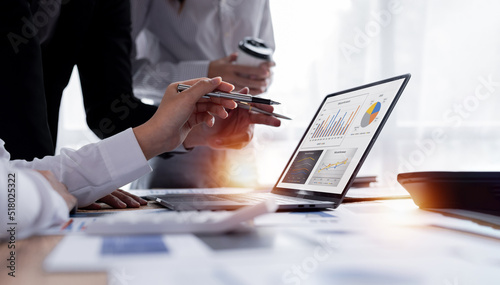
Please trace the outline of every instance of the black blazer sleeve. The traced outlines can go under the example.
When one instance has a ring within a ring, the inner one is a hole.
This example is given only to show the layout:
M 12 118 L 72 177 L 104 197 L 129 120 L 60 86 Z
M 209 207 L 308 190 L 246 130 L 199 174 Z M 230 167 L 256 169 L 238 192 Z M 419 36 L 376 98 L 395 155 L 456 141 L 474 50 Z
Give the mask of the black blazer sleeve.
M 36 157 L 40 158 L 55 153 L 47 120 L 47 113 L 43 82 L 41 54 L 40 45 L 34 31 L 25 26 L 25 22 L 33 22 L 28 0 L 1 0 L 0 6 L 0 138 L 5 141 L 5 147 L 10 153 L 12 159 L 24 159 L 31 160 Z
M 63 90 L 67 85 L 74 66 L 78 66 L 88 127 L 100 138 L 106 138 L 130 127 L 134 127 L 146 121 L 154 114 L 156 107 L 143 104 L 133 96 L 130 55 L 132 38 L 130 34 L 131 26 L 129 0 L 73 0 L 63 2 L 60 15 L 53 37 L 42 45 L 45 88 L 47 100 L 48 119 L 53 141 L 57 141 L 57 131 L 61 98 Z
M 89 28 L 84 38 L 82 48 L 77 64 L 79 71 L 88 125 L 98 137 L 105 138 L 131 127 L 137 126 L 148 120 L 156 112 L 156 107 L 143 104 L 133 96 L 130 53 L 132 48 L 131 29 L 130 6 L 129 0 L 109 0 L 105 1 L 97 1 Z

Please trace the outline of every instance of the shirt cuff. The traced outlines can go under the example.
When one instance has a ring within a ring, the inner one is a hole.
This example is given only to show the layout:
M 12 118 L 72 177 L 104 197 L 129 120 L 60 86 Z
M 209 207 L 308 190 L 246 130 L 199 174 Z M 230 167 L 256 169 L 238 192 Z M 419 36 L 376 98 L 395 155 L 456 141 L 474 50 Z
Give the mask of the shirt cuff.
M 105 139 L 99 143 L 99 147 L 103 156 L 103 160 L 108 170 L 111 177 L 111 180 L 115 182 L 117 188 L 122 186 L 152 171 L 143 153 L 132 129 L 130 128 L 112 137 Z

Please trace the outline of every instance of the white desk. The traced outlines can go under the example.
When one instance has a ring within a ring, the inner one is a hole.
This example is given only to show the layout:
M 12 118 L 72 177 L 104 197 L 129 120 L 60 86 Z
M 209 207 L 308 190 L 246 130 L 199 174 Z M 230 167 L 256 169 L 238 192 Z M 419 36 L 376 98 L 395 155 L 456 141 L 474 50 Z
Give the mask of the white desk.
M 93 265 L 103 271 L 106 267 L 108 284 L 327 284 L 438 284 L 442 285 L 469 284 L 500 284 L 500 239 L 492 238 L 431 226 L 431 224 L 450 225 L 460 220 L 443 216 L 438 213 L 420 210 L 409 199 L 387 201 L 343 204 L 335 211 L 314 214 L 294 213 L 277 213 L 256 220 L 257 229 L 249 233 L 199 237 L 187 235 L 167 236 L 163 238 L 169 253 L 159 255 L 113 256 L 100 259 Z M 20 269 L 19 274 L 38 276 L 39 284 L 77 284 L 71 280 L 85 280 L 96 284 L 107 283 L 103 273 L 44 273 L 41 269 L 42 256 L 29 268 Z M 30 240 L 26 240 L 25 249 L 36 256 L 36 249 L 29 246 Z M 59 241 L 60 237 L 45 238 L 52 246 Z M 3 273 L 0 277 L 1 285 L 8 281 Z M 43 256 L 47 255 L 50 250 L 43 250 Z M 464 226 L 472 222 L 463 221 Z M 4 254 L 3 243 L 0 253 Z M 34 238 L 34 243 L 41 242 Z

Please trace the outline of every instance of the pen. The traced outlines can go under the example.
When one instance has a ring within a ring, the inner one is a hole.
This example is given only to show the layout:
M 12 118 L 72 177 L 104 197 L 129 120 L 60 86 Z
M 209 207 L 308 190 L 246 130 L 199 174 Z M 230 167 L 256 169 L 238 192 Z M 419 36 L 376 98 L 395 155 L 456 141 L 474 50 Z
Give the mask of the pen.
M 222 92 L 218 91 L 214 91 L 214 92 L 207 93 L 206 95 L 202 96 L 202 98 L 207 98 L 214 97 L 221 98 L 230 99 L 242 102 L 255 103 L 257 103 L 269 105 L 277 105 L 281 104 L 281 103 L 267 99 L 256 97 L 250 95 L 233 92 L 229 93 Z M 190 85 L 180 84 L 178 84 L 177 89 L 178 93 L 185 90 L 191 87 Z
M 284 119 L 290 120 L 292 119 L 288 117 L 277 113 L 271 113 L 253 106 L 246 103 L 238 103 L 238 107 L 241 108 L 246 109 L 250 111 L 254 111 L 257 112 L 271 116 Z

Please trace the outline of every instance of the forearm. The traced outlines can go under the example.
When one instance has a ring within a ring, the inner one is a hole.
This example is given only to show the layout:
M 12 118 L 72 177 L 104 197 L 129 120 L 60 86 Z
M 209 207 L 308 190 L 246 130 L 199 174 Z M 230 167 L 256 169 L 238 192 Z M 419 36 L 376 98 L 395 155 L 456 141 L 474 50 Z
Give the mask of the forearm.
M 90 204 L 102 197 L 109 194 L 118 188 L 137 179 L 151 170 L 137 141 L 132 130 L 129 129 L 117 135 L 94 144 L 87 145 L 78 150 L 63 149 L 60 155 L 51 157 L 47 156 L 42 159 L 36 159 L 32 162 L 20 161 L 13 161 L 12 164 L 21 167 L 26 167 L 41 170 L 48 170 L 52 171 L 58 180 L 67 186 L 69 192 L 77 198 L 79 206 L 85 206 Z

